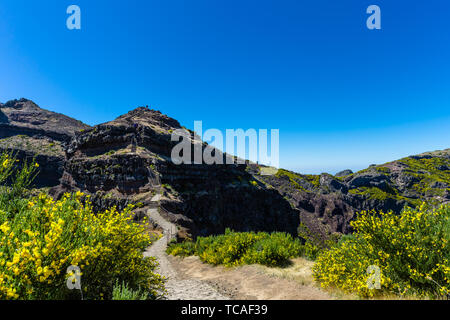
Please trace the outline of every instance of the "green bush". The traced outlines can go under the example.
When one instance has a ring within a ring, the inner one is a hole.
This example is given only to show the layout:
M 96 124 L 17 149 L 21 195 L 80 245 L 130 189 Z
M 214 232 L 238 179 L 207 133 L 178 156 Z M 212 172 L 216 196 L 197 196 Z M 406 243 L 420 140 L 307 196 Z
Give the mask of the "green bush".
M 189 241 L 184 241 L 186 242 L 179 243 L 173 242 L 169 243 L 169 245 L 166 251 L 168 255 L 181 256 L 183 257 L 195 255 L 196 252 L 195 247 L 195 242 Z
M 313 261 L 316 260 L 322 250 L 326 250 L 323 248 L 321 248 L 317 246 L 311 242 L 307 241 L 304 245 L 304 256 L 308 259 Z
M 253 244 L 250 249 L 246 252 L 242 258 L 243 262 L 247 264 L 253 264 L 255 263 L 265 265 L 274 266 L 282 264 L 286 262 L 291 258 L 303 255 L 304 249 L 299 239 L 293 239 L 291 235 L 283 233 L 271 233 L 268 237 L 264 237 Z
M 39 166 L 35 161 L 30 162 L 24 161 L 21 164 L 11 153 L 0 153 L 0 208 L 10 217 L 24 209 L 27 205 L 27 201 L 26 199 L 29 195 L 28 189 L 36 176 Z
M 124 282 L 120 283 L 117 280 L 115 285 L 113 289 L 112 300 L 147 300 L 148 298 L 148 293 L 139 289 L 140 290 L 134 290 L 128 287 L 128 286 L 129 285 Z
M 276 232 L 271 234 L 263 232 L 234 232 L 227 229 L 225 234 L 221 235 L 205 237 L 198 237 L 196 242 L 185 242 L 177 244 L 172 244 L 167 250 L 168 254 L 183 256 L 194 255 L 198 255 L 202 261 L 211 264 L 216 265 L 235 266 L 245 264 L 259 264 L 273 266 L 285 264 L 291 258 L 301 256 L 304 252 L 304 248 L 299 239 L 294 239 L 290 234 Z

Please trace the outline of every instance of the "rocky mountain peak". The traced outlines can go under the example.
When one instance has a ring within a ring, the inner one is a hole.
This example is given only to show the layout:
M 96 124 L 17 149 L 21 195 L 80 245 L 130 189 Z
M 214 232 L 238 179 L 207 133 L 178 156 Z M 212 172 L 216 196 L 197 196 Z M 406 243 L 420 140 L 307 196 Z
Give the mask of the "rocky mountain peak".
M 11 100 L 5 103 L 6 104 L 1 104 L 1 108 L 9 108 L 19 110 L 38 110 L 40 109 L 37 104 L 36 104 L 32 101 L 25 98 L 20 98 L 22 99 L 17 99 Z
M 80 131 L 72 141 L 66 151 L 70 157 L 89 157 L 105 155 L 107 153 L 121 154 L 129 152 L 142 152 L 145 150 L 151 153 L 157 153 L 166 156 L 170 156 L 170 152 L 172 147 L 171 134 L 174 130 L 181 128 L 178 121 L 163 114 L 159 111 L 151 109 L 147 107 L 139 107 L 120 116 L 112 121 L 100 124 L 87 130 Z
M 180 123 L 176 120 L 167 116 L 159 111 L 151 109 L 147 107 L 139 107 L 133 110 L 132 110 L 127 113 L 120 116 L 114 120 L 110 122 L 105 123 L 104 125 L 125 125 L 150 127 L 159 131 L 167 131 L 181 128 Z
M 40 135 L 50 135 L 57 140 L 68 140 L 78 131 L 89 128 L 89 126 L 79 121 L 62 114 L 50 111 L 40 108 L 37 104 L 30 100 L 24 98 L 9 101 L 1 105 L 0 110 L 0 124 L 6 125 L 0 136 L 8 136 L 22 134 L 31 136 Z

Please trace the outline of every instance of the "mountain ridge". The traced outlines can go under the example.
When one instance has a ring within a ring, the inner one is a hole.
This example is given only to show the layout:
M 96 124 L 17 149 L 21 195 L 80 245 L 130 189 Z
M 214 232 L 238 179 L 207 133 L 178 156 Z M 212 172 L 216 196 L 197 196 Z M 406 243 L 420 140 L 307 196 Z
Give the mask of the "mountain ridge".
M 12 100 L 0 105 L 0 125 L 6 126 L 19 127 L 24 130 L 27 129 L 37 134 L 45 130 L 47 136 L 52 135 L 55 140 L 67 140 L 74 135 L 76 131 L 86 129 L 90 127 L 80 121 L 67 116 L 63 114 L 54 112 L 41 108 L 32 101 L 24 98 Z M 4 130 L 2 130 L 3 137 L 5 135 Z
M 391 210 L 398 213 L 405 206 L 417 206 L 420 202 L 443 203 L 450 201 L 450 149 L 422 153 L 368 168 L 354 173 L 349 171 L 334 175 L 325 173 L 318 175 L 306 175 L 280 169 L 272 177 L 261 174 L 265 167 L 252 163 L 225 165 L 174 165 L 170 159 L 171 151 L 176 142 L 171 141 L 171 132 L 182 127 L 178 121 L 152 109 L 140 107 L 118 117 L 114 120 L 90 127 L 74 119 L 69 120 L 55 113 L 51 114 L 35 109 L 33 115 L 34 119 L 30 119 L 30 109 L 38 106 L 28 100 L 22 99 L 0 105 L 0 110 L 8 110 L 6 116 L 11 115 L 12 106 L 17 106 L 14 127 L 10 126 L 11 131 L 0 135 L 0 149 L 21 152 L 23 160 L 36 155 L 43 171 L 54 172 L 52 179 L 45 179 L 46 175 L 38 177 L 38 186 L 52 187 L 51 192 L 57 198 L 65 192 L 82 191 L 92 195 L 95 205 L 100 209 L 113 205 L 123 207 L 129 203 L 139 204 L 136 214 L 136 220 L 144 216 L 154 194 L 157 181 L 163 184 L 162 213 L 165 218 L 179 226 L 178 238 L 190 238 L 202 235 L 222 233 L 227 227 L 239 231 L 281 231 L 313 237 L 322 242 L 337 233 L 344 234 L 352 232 L 349 223 L 358 211 L 365 210 Z M 49 116 L 69 125 L 64 134 L 70 138 L 55 140 L 53 126 L 49 125 L 47 132 L 41 127 L 49 122 Z M 32 148 L 35 144 L 44 143 L 58 147 L 54 154 L 43 147 Z M 19 139 L 27 140 L 23 147 L 19 147 Z M 189 130 L 192 141 L 195 134 Z M 28 108 L 19 107 L 27 103 Z M 202 149 L 208 145 L 203 142 Z

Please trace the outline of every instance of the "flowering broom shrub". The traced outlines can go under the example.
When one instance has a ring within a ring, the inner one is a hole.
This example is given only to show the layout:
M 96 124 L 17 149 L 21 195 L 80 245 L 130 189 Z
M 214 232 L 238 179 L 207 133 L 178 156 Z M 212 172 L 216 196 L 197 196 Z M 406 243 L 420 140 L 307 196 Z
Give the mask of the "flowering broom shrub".
M 172 244 L 167 250 L 168 254 L 184 256 L 193 255 L 198 255 L 203 262 L 215 265 L 235 266 L 245 264 L 260 264 L 272 266 L 282 264 L 291 258 L 301 256 L 304 249 L 299 239 L 293 239 L 290 234 L 276 232 L 271 234 L 263 232 L 234 232 L 227 229 L 224 235 L 204 237 L 198 237 L 196 242 L 187 242 L 176 244 Z
M 400 215 L 388 213 L 361 212 L 352 224 L 355 230 L 353 237 L 349 237 L 330 250 L 323 251 L 319 256 L 314 267 L 314 277 L 325 287 L 330 286 L 339 288 L 349 292 L 355 292 L 363 297 L 371 297 L 378 294 L 389 293 L 439 298 L 447 296 L 450 292 L 450 205 L 443 205 L 439 208 L 430 208 L 423 204 L 419 209 L 405 208 Z M 369 289 L 368 281 L 372 281 L 374 275 L 367 272 L 368 266 L 377 266 L 380 270 L 380 290 Z
M 142 253 L 150 244 L 150 236 L 145 233 L 146 225 L 133 223 L 131 217 L 131 206 L 119 213 L 114 207 L 102 213 L 94 214 L 89 198 L 80 193 L 73 195 L 65 194 L 61 200 L 56 201 L 44 194 L 28 199 L 20 199 L 14 210 L 1 199 L 8 198 L 5 194 L 14 189 L 17 181 L 13 179 L 11 187 L 2 186 L 0 190 L 0 299 L 55 299 L 78 298 L 82 296 L 86 299 L 111 299 L 114 285 L 117 281 L 127 283 L 131 289 L 138 289 L 148 291 L 148 298 L 155 298 L 163 288 L 163 279 L 154 272 L 156 265 L 155 259 L 150 257 L 144 258 Z M 67 280 L 70 275 L 66 272 L 69 266 L 78 266 L 81 270 L 81 292 L 77 290 L 72 291 L 67 288 Z M 0 182 L 5 172 L 10 174 L 14 161 L 0 164 Z M 24 166 L 17 175 L 29 175 L 31 166 Z

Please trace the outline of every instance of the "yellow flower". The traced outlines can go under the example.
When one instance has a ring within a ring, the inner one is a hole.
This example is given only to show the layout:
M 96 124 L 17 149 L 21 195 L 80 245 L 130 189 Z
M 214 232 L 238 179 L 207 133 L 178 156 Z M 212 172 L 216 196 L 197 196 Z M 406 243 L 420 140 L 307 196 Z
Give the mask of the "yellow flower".
M 5 159 L 2 164 L 3 168 L 7 168 L 10 162 L 10 160 L 9 159 Z
M 43 270 L 43 268 L 42 267 L 38 267 L 37 269 L 37 273 L 38 275 L 42 274 Z

